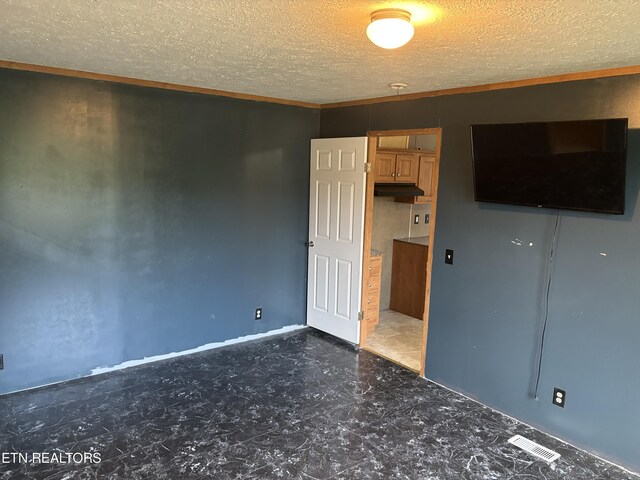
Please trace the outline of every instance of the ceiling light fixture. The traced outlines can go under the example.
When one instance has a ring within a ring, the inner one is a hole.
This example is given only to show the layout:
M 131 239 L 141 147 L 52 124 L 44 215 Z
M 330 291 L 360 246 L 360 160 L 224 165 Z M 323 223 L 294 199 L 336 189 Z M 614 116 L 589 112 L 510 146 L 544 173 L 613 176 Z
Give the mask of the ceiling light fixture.
M 400 95 L 400 91 L 408 87 L 408 84 L 400 82 L 399 82 L 388 83 L 388 87 L 396 91 L 396 95 Z
M 411 23 L 411 13 L 401 9 L 390 9 L 375 10 L 371 15 L 371 22 L 367 28 L 366 32 L 369 39 L 376 45 L 382 48 L 388 49 L 392 49 L 400 47 L 406 44 L 413 36 L 414 32 L 414 28 Z

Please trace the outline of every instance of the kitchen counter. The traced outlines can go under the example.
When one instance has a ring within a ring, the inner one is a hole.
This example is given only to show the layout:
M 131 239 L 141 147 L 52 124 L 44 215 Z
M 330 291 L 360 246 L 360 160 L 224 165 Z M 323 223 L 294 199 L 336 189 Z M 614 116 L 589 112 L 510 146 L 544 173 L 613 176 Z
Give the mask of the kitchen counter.
M 429 245 L 429 236 L 421 236 L 419 237 L 404 238 L 398 239 L 394 239 L 394 240 L 412 244 L 427 246 Z

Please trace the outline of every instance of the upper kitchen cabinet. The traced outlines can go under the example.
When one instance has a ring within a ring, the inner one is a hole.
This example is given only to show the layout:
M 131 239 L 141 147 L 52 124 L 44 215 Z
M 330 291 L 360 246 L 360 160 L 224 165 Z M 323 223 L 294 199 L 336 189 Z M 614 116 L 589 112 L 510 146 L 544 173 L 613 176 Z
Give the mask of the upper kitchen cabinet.
M 384 150 L 377 150 L 376 157 L 374 179 L 376 183 L 391 183 L 395 182 L 416 184 L 418 182 L 419 164 L 419 154 L 410 152 L 395 152 Z
M 431 203 L 434 199 L 434 182 L 435 178 L 434 174 L 435 160 L 436 159 L 435 152 L 422 152 L 416 155 L 416 158 L 418 162 L 418 174 L 416 184 L 418 188 L 422 189 L 426 193 L 422 196 L 410 197 L 397 197 L 395 202 L 418 204 Z
M 396 163 L 396 153 L 387 153 L 378 151 L 376 155 L 375 172 L 374 179 L 376 183 L 390 183 L 395 181 Z

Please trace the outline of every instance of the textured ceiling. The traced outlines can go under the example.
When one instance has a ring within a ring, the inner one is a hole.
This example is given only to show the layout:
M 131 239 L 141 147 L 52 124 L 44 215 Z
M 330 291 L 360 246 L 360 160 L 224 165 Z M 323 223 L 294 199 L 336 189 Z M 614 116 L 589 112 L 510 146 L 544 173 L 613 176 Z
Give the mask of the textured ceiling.
M 386 85 L 397 80 L 410 84 L 403 94 L 612 67 L 640 64 L 640 2 L 636 0 L 439 0 L 431 2 L 384 2 L 361 0 L 0 0 L 0 59 L 60 67 L 309 102 L 326 103 L 388 95 L 393 93 Z M 386 51 L 371 44 L 364 33 L 372 10 L 396 5 L 414 11 L 416 31 L 413 41 L 398 50 Z

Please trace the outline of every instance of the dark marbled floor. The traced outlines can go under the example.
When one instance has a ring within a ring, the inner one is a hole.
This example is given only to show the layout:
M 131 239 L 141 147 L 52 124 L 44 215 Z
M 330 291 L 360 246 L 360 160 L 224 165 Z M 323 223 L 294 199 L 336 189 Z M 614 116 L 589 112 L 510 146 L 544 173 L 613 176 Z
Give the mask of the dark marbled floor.
M 638 479 L 633 476 L 425 380 L 365 351 L 360 352 L 309 329 L 296 333 L 210 351 L 0 398 L 0 452 L 100 452 L 103 461 L 98 465 L 0 465 L 0 479 L 214 478 L 219 479 L 541 479 Z M 537 461 L 506 443 L 517 432 L 563 454 L 553 466 Z

